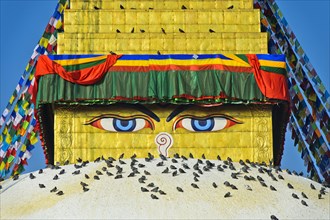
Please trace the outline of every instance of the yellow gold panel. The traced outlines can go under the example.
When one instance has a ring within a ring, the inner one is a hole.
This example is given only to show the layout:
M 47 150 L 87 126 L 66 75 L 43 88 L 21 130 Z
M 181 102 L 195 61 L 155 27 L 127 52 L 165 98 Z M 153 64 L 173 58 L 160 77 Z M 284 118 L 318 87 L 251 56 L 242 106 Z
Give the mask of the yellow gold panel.
M 64 14 L 64 20 L 67 25 L 74 24 L 79 25 L 83 24 L 96 25 L 105 25 L 130 24 L 145 24 L 143 25 L 152 24 L 203 24 L 252 24 L 259 25 L 260 19 L 260 12 L 258 9 L 244 10 L 198 10 L 194 11 L 176 10 L 149 11 L 141 10 L 77 10 L 67 9 Z M 127 18 L 133 18 L 135 17 L 138 19 L 130 20 Z M 108 18 L 112 16 L 112 20 Z M 183 19 L 185 19 L 183 23 Z
M 157 105 L 147 105 L 146 107 L 156 114 L 160 119 L 159 123 L 155 120 L 135 109 L 119 106 L 111 106 L 95 108 L 86 106 L 74 107 L 57 107 L 55 110 L 55 125 L 54 129 L 55 143 L 55 162 L 63 162 L 68 159 L 73 164 L 76 158 L 80 157 L 85 159 L 92 160 L 102 155 L 106 157 L 109 156 L 117 157 L 123 152 L 127 158 L 135 153 L 140 157 L 146 157 L 148 152 L 155 155 L 159 154 L 157 145 L 155 143 L 155 137 L 161 132 L 168 132 L 173 138 L 173 146 L 168 150 L 169 156 L 173 156 L 174 152 L 188 156 L 190 152 L 199 157 L 204 153 L 209 159 L 215 159 L 218 154 L 225 158 L 230 157 L 235 161 L 242 159 L 247 159 L 260 162 L 271 160 L 273 156 L 272 143 L 272 127 L 271 106 L 263 106 L 259 105 L 251 106 L 223 106 L 208 108 L 196 107 L 192 107 L 180 113 L 174 118 L 168 122 L 165 121 L 169 114 L 177 107 L 172 105 L 165 107 L 161 107 Z M 113 114 L 107 118 L 117 115 L 119 117 L 135 117 L 138 115 L 145 115 L 154 125 L 154 130 L 147 128 L 132 132 L 112 132 L 95 127 L 87 123 L 93 119 L 98 122 L 100 118 L 96 119 L 94 118 L 105 114 Z M 189 117 L 214 115 L 233 117 L 229 120 L 237 120 L 242 122 L 219 131 L 199 132 L 195 132 L 189 131 L 184 128 L 179 128 L 173 130 L 174 123 L 178 118 Z
M 253 0 L 220 0 L 222 1 L 216 0 L 186 0 L 182 1 L 170 0 L 139 0 L 135 1 L 127 0 L 88 0 L 90 1 L 82 0 L 70 0 L 70 8 L 75 9 L 94 9 L 94 5 L 102 9 L 120 9 L 120 4 L 124 6 L 128 10 L 132 8 L 141 9 L 146 9 L 153 8 L 156 10 L 167 8 L 168 9 L 181 9 L 181 6 L 184 5 L 189 9 L 226 9 L 233 4 L 234 9 L 253 9 Z

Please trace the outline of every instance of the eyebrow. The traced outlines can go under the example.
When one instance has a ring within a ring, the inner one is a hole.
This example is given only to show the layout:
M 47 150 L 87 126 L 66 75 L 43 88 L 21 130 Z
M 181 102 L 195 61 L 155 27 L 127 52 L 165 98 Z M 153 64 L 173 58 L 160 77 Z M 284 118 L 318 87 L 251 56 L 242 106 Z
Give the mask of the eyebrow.
M 166 118 L 166 122 L 169 122 L 170 121 L 176 116 L 180 113 L 181 113 L 191 107 L 193 105 L 180 105 L 172 111 L 170 115 Z
M 140 104 L 131 104 L 123 103 L 119 103 L 115 105 L 119 105 L 125 107 L 131 108 L 139 111 L 147 115 L 155 120 L 155 121 L 160 122 L 160 118 L 153 112 L 151 110 Z

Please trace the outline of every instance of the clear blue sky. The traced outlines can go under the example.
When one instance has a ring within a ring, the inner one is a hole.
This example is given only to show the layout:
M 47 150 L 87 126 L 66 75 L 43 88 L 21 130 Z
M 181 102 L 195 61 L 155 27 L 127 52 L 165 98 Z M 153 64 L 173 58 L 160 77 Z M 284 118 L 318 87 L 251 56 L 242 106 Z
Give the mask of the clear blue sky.
M 50 17 L 54 11 L 58 0 L 34 0 L 30 1 L 0 0 L 1 6 L 1 19 L 0 46 L 1 50 L 0 59 L 0 112 L 2 113 L 21 76 L 38 41 L 42 35 Z M 323 82 L 329 92 L 330 88 L 329 61 L 329 53 L 330 49 L 329 44 L 329 15 L 330 9 L 329 0 L 310 1 L 304 0 L 278 0 L 277 3 L 302 46 Z M 292 169 L 306 173 L 306 169 L 304 166 L 297 149 L 293 147 L 293 143 L 290 138 L 290 134 L 288 132 L 285 143 L 285 149 L 282 161 L 282 168 L 287 168 Z M 40 144 L 37 144 L 35 149 L 32 151 L 33 155 L 26 170 L 35 170 L 45 166 L 43 153 Z

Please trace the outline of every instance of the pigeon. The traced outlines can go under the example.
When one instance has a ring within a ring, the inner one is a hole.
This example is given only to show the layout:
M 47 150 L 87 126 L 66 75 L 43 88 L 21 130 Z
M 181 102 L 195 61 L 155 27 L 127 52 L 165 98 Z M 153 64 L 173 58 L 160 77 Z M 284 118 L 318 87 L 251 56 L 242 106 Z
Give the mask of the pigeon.
M 158 197 L 153 194 L 151 194 L 151 198 L 154 199 L 160 199 Z
M 157 191 L 162 195 L 166 195 L 167 194 L 163 191 L 161 190 Z
M 123 168 L 117 165 L 116 164 L 117 173 L 122 173 L 123 169 Z
M 181 33 L 185 33 L 184 30 L 183 30 L 179 28 L 179 32 Z
M 102 167 L 102 171 L 106 172 L 107 170 L 107 168 L 106 167 Z
M 79 158 L 77 159 L 76 159 L 78 163 L 81 163 L 83 161 L 81 160 L 83 159 Z
M 178 187 L 177 186 L 177 190 L 180 192 L 184 192 L 182 188 Z
M 272 215 L 270 216 L 271 220 L 278 220 L 278 218 L 274 215 Z
M 215 33 L 215 31 L 211 29 L 209 29 L 210 34 L 211 33 Z
M 169 173 L 169 168 L 167 166 L 164 171 L 161 172 L 163 173 Z
M 99 175 L 103 175 L 103 173 L 101 171 L 97 170 L 96 169 L 96 174 Z
M 300 199 L 299 198 L 295 193 L 292 193 L 292 197 L 296 199 Z
M 89 188 L 88 188 L 84 186 L 83 187 L 83 191 L 85 192 L 89 191 Z
M 239 173 L 231 173 L 231 177 L 234 179 L 238 179 L 237 176 L 241 173 L 237 172 Z
M 39 184 L 40 189 L 41 188 L 45 188 L 45 185 L 43 184 Z
M 260 181 L 260 183 L 263 187 L 267 187 L 267 184 L 263 183 L 265 182 Z
M 210 169 L 206 166 L 204 166 L 203 169 L 205 171 L 210 171 Z
M 60 192 L 55 193 L 60 196 L 64 194 L 63 191 L 58 191 Z
M 225 180 L 224 185 L 230 187 L 231 185 L 227 180 L 226 182 Z
M 124 155 L 124 153 L 122 153 L 119 157 L 118 159 L 123 159 Z M 134 26 L 132 30 L 133 30 L 132 34 L 134 31 Z
M 80 174 L 80 170 L 77 170 L 75 171 L 71 174 L 76 175 Z
M 154 187 L 156 185 L 154 183 L 150 183 L 146 186 L 149 187 Z
M 158 167 L 164 166 L 164 161 L 161 161 L 155 165 Z
M 229 157 L 227 157 L 227 161 L 229 162 L 233 162 L 231 158 Z
M 140 163 L 139 162 L 138 167 L 141 168 L 145 167 L 145 165 Z
M 172 174 L 173 177 L 178 175 L 178 173 L 176 169 Z
M 165 30 L 166 29 L 162 28 L 161 29 L 164 34 L 166 34 Z
M 145 33 L 145 30 L 141 29 L 140 30 L 141 33 Z
M 95 11 L 96 10 L 99 10 L 100 8 L 96 6 L 94 6 Z
M 178 161 L 177 160 L 173 158 L 172 161 L 174 163 L 178 163 Z
M 247 190 L 252 191 L 252 188 L 248 185 L 244 185 Z
M 196 177 L 201 177 L 195 172 L 193 172 L 193 175 Z
M 235 7 L 232 5 L 227 8 L 228 9 L 233 9 Z
M 310 186 L 311 189 L 316 190 L 315 186 L 311 183 Z
M 258 181 L 260 182 L 264 182 L 263 178 L 262 178 L 259 176 L 257 176 Z
M 194 183 L 191 183 L 191 185 L 194 189 L 195 188 L 199 189 L 198 185 Z
M 179 172 L 182 173 L 187 173 L 181 168 L 179 168 Z
M 159 188 L 160 187 L 156 187 L 152 189 L 151 192 L 158 192 Z
M 64 163 L 64 165 L 68 165 L 70 163 L 69 160 L 66 160 Z
M 305 199 L 309 199 L 308 198 L 304 192 L 301 193 L 302 197 L 304 197 Z
M 43 173 L 43 169 L 40 169 L 38 173 L 40 174 Z
M 322 194 L 318 194 L 318 199 L 322 199 Z
M 168 160 L 167 159 L 167 157 L 161 154 L 159 154 L 160 158 L 164 161 Z M 160 56 L 160 53 L 159 54 Z
M 116 33 L 120 33 L 122 32 L 118 29 L 116 29 Z
M 58 173 L 61 175 L 65 173 L 65 169 L 63 169 Z
M 199 181 L 197 177 L 195 175 L 194 180 L 196 182 L 198 182 Z
M 279 174 L 278 177 L 279 179 L 284 180 L 283 176 Z
M 49 191 L 51 192 L 56 192 L 57 191 L 57 187 L 55 186 L 54 188 Z
M 96 180 L 100 180 L 99 176 L 95 175 L 93 178 Z
M 116 53 L 112 51 L 108 52 L 112 55 L 116 55 Z
M 180 157 L 178 153 L 176 153 L 172 156 L 174 156 L 174 158 L 179 159 Z
M 302 205 L 307 206 L 309 205 L 303 200 L 301 200 Z
M 246 175 L 244 175 L 244 179 L 248 181 L 250 181 L 250 177 Z
M 230 192 L 227 192 L 224 196 L 224 198 L 227 198 L 231 196 Z
M 85 185 L 85 187 L 89 185 L 81 181 L 80 184 L 81 185 L 84 187 Z
M 121 165 L 125 164 L 127 163 L 120 159 L 118 160 Z
M 95 159 L 94 162 L 95 163 L 96 162 L 100 162 L 101 158 L 99 157 Z
M 173 165 L 170 165 L 170 168 L 172 169 L 176 169 L 178 168 Z
M 115 176 L 114 179 L 119 179 L 123 177 L 121 176 L 123 175 L 119 174 Z
M 217 168 L 217 170 L 223 172 L 225 170 L 220 166 L 222 165 L 218 165 Z
M 277 191 L 276 188 L 271 185 L 270 184 L 270 189 L 273 191 Z
M 85 173 L 85 178 L 87 179 L 91 178 L 86 174 Z
M 186 164 L 184 163 L 182 164 L 183 168 L 188 169 L 190 169 L 190 167 Z
M 31 172 L 29 176 L 30 178 L 31 179 L 35 179 L 36 178 Z
M 145 170 L 144 169 L 144 174 L 147 175 L 151 175 L 150 172 L 149 172 Z
M 289 183 L 287 184 L 288 188 L 293 189 L 295 188 Z
M 145 183 L 145 179 L 144 179 L 141 177 L 138 179 L 139 183 Z
M 144 192 L 149 192 L 149 190 L 147 188 L 141 187 L 141 191 Z
M 75 164 L 74 164 L 74 167 L 77 169 L 79 169 L 83 166 Z
M 125 9 L 124 6 L 123 7 L 120 3 L 120 9 Z
M 181 8 L 182 10 L 186 10 L 187 9 L 183 4 Z
M 234 190 L 238 190 L 238 189 L 235 185 L 231 184 L 230 187 Z
M 135 176 L 135 172 L 131 172 L 127 177 L 134 177 Z
M 189 156 L 189 158 L 193 159 L 194 157 L 192 153 L 190 153 Z
M 53 178 L 53 180 L 55 180 L 59 179 L 58 175 L 55 175 Z
M 212 186 L 215 188 L 217 188 L 217 184 L 214 182 L 213 181 Z
M 221 159 L 220 155 L 217 155 L 217 158 L 220 162 L 221 160 Z
M 199 159 L 197 159 L 197 163 L 199 164 L 203 164 L 203 161 Z

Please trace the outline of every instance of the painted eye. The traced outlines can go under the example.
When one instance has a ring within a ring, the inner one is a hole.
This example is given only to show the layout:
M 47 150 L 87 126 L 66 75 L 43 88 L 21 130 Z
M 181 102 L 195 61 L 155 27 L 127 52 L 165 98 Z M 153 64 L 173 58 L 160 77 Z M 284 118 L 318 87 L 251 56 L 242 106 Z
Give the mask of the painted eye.
M 92 119 L 91 122 L 85 123 L 94 127 L 112 132 L 133 132 L 138 131 L 145 128 L 149 128 L 154 129 L 154 126 L 152 121 L 146 117 L 142 116 L 132 116 L 128 118 L 126 118 L 116 115 L 107 115 L 105 116 L 97 117 L 96 119 Z
M 190 131 L 197 132 L 218 131 L 223 129 L 228 128 L 236 124 L 240 124 L 243 123 L 229 116 L 223 115 L 217 115 L 202 117 L 191 116 L 185 115 L 187 116 L 182 116 L 177 119 L 176 120 L 173 126 L 173 130 L 175 130 L 179 128 L 183 128 Z

